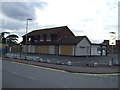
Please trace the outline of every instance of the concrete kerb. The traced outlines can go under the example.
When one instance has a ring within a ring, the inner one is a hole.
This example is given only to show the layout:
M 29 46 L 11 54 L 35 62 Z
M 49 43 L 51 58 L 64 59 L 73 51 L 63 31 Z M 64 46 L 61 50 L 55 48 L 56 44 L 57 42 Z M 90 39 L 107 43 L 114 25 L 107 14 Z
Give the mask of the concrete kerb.
M 87 72 L 81 70 L 80 72 L 78 69 L 78 71 L 70 68 L 73 68 L 70 66 L 66 66 L 67 68 L 62 67 L 65 65 L 60 65 L 62 66 L 61 68 L 59 64 L 59 67 L 53 65 L 52 67 L 52 64 L 48 65 L 41 65 L 34 63 L 30 63 L 32 62 L 26 61 L 26 62 L 22 60 L 22 62 L 17 60 L 18 61 L 14 60 L 7 60 L 10 61 L 14 61 L 20 63 L 32 65 L 43 67 L 48 68 L 60 70 L 62 70 L 66 72 L 75 73 L 80 73 L 93 74 L 107 74 L 120 73 L 120 72 L 97 72 L 91 71 L 90 73 L 89 69 Z M 47 64 L 48 64 L 48 63 L 47 62 Z M 51 65 L 51 66 L 50 67 L 50 65 Z M 96 67 L 96 69 L 97 69 L 97 68 Z
M 113 74 L 117 73 L 120 74 L 120 72 L 116 72 L 106 73 L 92 72 L 85 72 L 81 71 L 83 72 L 78 71 L 74 71 L 67 69 L 58 68 L 54 67 L 45 66 L 34 64 L 30 64 L 33 65 L 43 67 L 52 69 L 61 70 L 66 71 L 64 72 L 75 73 L 79 73 L 92 74 Z M 27 64 L 29 63 L 24 63 Z

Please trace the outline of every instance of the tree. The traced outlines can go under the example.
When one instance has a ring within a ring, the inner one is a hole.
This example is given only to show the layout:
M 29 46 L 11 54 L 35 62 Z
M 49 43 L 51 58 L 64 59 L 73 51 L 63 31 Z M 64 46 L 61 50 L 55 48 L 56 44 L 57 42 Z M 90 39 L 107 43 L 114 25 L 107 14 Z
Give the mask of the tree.
M 0 45 L 2 42 L 2 34 L 0 32 Z
M 2 44 L 5 44 L 6 42 L 5 34 L 10 34 L 10 32 L 1 32 L 0 35 L 0 42 L 2 42 Z
M 13 34 L 6 37 L 6 39 L 8 44 L 17 44 L 18 39 L 19 37 L 17 35 Z

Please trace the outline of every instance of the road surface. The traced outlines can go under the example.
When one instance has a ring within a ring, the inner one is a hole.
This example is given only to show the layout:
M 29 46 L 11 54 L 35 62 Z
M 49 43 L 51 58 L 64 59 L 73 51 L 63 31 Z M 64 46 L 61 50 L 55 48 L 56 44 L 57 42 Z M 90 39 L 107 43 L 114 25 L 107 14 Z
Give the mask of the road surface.
M 2 89 L 2 61 L 1 60 L 2 58 L 0 56 L 0 90 Z
M 54 70 L 43 68 L 36 66 L 24 64 L 14 62 L 6 61 L 2 61 L 2 87 L 5 88 L 118 88 L 118 76 L 116 75 L 100 75 L 92 74 L 94 75 L 80 74 L 76 74 L 64 72 L 58 70 Z

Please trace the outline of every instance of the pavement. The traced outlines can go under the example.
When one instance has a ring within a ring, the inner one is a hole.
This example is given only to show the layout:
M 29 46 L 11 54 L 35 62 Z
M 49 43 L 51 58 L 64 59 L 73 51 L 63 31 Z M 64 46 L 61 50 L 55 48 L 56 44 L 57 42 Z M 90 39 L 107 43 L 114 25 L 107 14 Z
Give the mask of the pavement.
M 22 63 L 23 64 L 28 64 L 36 66 L 43 67 L 49 69 L 47 68 L 51 68 L 55 70 L 59 70 L 71 73 L 79 73 L 94 74 L 116 74 L 120 75 L 120 71 L 119 70 L 120 66 L 101 66 L 103 67 L 97 66 L 96 67 L 90 66 L 74 66 L 70 65 L 72 66 L 64 65 L 60 65 L 48 63 L 39 62 L 27 60 L 20 59 L 16 59 L 10 58 L 2 57 L 2 60 L 5 60 L 13 62 L 17 62 L 18 64 Z
M 120 65 L 120 58 L 118 58 L 119 55 L 117 54 L 105 56 L 88 56 L 90 57 L 82 56 L 74 56 L 76 57 L 72 56 L 66 56 L 56 55 L 40 54 L 27 53 L 27 56 L 25 53 L 21 53 L 21 55 L 20 57 L 20 53 L 7 53 L 6 56 L 10 58 L 16 58 L 21 59 L 19 58 L 24 59 L 26 58 L 28 60 L 40 62 L 46 62 L 54 64 L 58 63 L 61 64 L 68 64 L 68 61 L 71 61 L 72 62 L 72 66 L 94 66 L 96 64 L 101 67 L 101 66 L 104 67 L 102 66 L 107 66 L 111 65 L 111 61 L 114 65 Z M 113 61 L 112 59 L 113 57 Z

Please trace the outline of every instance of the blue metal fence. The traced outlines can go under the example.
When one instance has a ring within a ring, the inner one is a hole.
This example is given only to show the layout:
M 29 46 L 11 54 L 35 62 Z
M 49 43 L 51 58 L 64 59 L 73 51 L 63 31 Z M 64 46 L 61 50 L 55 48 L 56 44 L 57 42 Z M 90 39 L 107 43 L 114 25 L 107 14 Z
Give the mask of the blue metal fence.
M 7 49 L 6 48 L 2 48 L 2 55 L 6 55 L 7 51 Z

